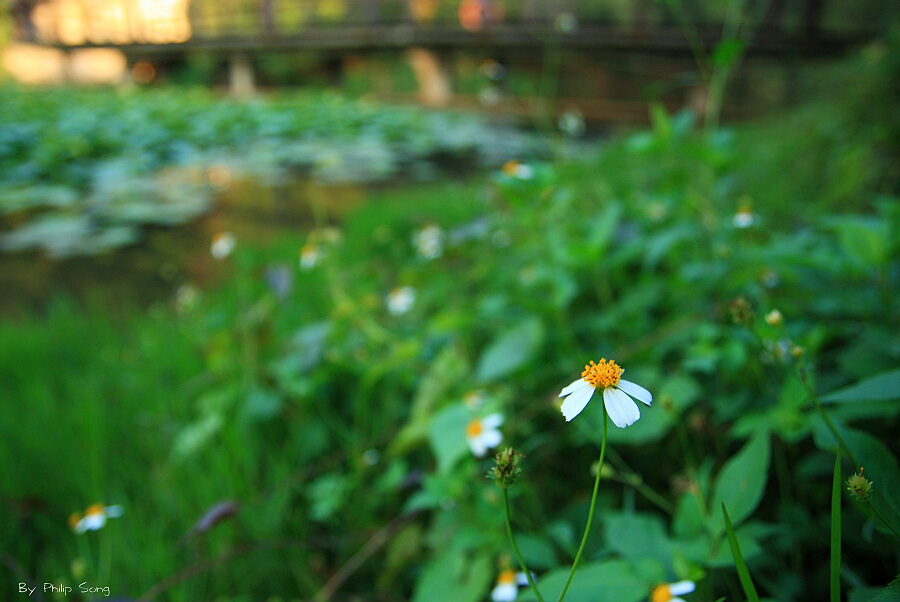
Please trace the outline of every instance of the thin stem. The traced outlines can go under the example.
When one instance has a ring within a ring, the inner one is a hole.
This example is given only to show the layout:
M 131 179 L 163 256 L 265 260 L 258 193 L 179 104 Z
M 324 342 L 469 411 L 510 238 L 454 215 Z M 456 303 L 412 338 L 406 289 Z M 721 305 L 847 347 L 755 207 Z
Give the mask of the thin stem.
M 607 439 L 608 417 L 607 413 L 604 411 L 603 439 L 602 440 L 600 457 L 587 522 L 580 546 L 578 550 L 568 577 L 563 589 L 558 597 L 557 602 L 562 602 L 573 578 L 587 541 L 594 514 L 599 485 L 606 448 Z
M 801 380 L 807 392 L 813 401 L 823 419 L 842 450 L 846 453 L 851 462 L 856 466 L 860 465 L 844 441 L 836 427 L 824 409 L 817 395 L 808 381 L 806 370 L 801 366 L 799 369 Z
M 508 490 L 504 488 L 503 491 L 506 527 L 508 536 L 515 555 L 521 569 L 527 577 L 530 586 L 539 602 L 544 602 L 542 597 L 532 577 L 531 573 L 528 569 L 514 539 L 511 523 L 508 495 Z

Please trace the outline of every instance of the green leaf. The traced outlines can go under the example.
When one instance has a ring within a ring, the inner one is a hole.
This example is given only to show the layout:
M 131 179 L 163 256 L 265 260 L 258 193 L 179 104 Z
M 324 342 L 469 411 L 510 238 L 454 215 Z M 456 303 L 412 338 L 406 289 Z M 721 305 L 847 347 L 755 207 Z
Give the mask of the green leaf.
M 612 560 L 583 564 L 576 572 L 565 598 L 567 602 L 636 602 L 647 599 L 647 586 L 634 573 L 629 564 L 621 560 Z M 537 580 L 538 589 L 545 600 L 555 600 L 564 585 L 570 571 L 569 567 L 561 567 L 542 576 Z M 534 594 L 529 590 L 523 590 L 518 600 L 535 600 Z
M 714 486 L 711 508 L 716 508 L 724 503 L 729 508 L 735 523 L 739 523 L 746 518 L 754 511 L 761 500 L 767 478 L 767 473 L 770 454 L 770 444 L 768 430 L 762 430 L 752 437 L 740 451 L 727 461 L 718 475 Z M 724 525 L 719 514 L 715 513 L 711 519 L 713 533 L 718 534 L 722 532 Z
M 878 401 L 900 399 L 900 369 L 886 371 L 857 383 L 822 396 L 820 400 L 827 403 L 844 403 L 862 401 Z
M 223 424 L 223 418 L 217 414 L 210 414 L 184 427 L 176 436 L 173 443 L 171 455 L 174 461 L 181 461 L 194 454 L 208 442 L 221 428 Z
M 467 408 L 461 404 L 454 404 L 437 414 L 432 421 L 429 430 L 429 441 L 437 459 L 439 473 L 445 473 L 463 456 L 468 452 L 468 445 L 466 435 L 466 427 L 472 418 Z
M 309 511 L 310 518 L 315 521 L 324 521 L 332 517 L 342 506 L 350 489 L 350 484 L 347 476 L 339 473 L 327 473 L 309 484 L 306 493 L 310 504 Z
M 748 602 L 759 602 L 759 598 L 753 583 L 748 569 L 745 562 L 724 501 L 721 505 L 725 526 L 734 561 L 743 590 L 748 599 Z
M 482 382 L 494 381 L 513 373 L 528 362 L 542 343 L 545 335 L 543 326 L 538 319 L 533 318 L 524 321 L 514 328 L 496 338 L 486 349 L 480 357 L 476 372 L 477 379 Z
M 713 53 L 713 62 L 716 67 L 726 67 L 731 65 L 740 57 L 744 50 L 745 44 L 738 40 L 724 40 L 717 45 Z
M 479 555 L 473 559 L 467 557 L 461 550 L 450 548 L 445 551 L 434 560 L 427 564 L 416 584 L 412 602 L 430 602 L 437 599 L 443 599 L 461 602 L 477 602 L 485 598 L 493 578 L 492 564 L 489 555 Z
M 897 602 L 900 598 L 900 576 L 898 576 L 879 594 L 870 600 L 870 602 Z

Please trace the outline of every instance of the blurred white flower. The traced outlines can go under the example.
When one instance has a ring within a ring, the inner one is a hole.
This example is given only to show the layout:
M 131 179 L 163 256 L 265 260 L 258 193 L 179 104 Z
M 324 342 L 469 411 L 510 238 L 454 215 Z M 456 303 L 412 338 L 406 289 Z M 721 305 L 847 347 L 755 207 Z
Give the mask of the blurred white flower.
M 476 457 L 484 457 L 489 449 L 498 446 L 502 440 L 502 435 L 498 428 L 505 421 L 500 413 L 494 413 L 483 418 L 473 420 L 467 425 L 466 430 L 467 441 L 472 452 Z
M 464 402 L 469 409 L 474 410 L 479 408 L 484 403 L 485 394 L 483 390 L 473 390 L 468 392 L 464 396 Z
M 487 86 L 479 92 L 478 97 L 480 103 L 484 106 L 490 107 L 495 106 L 500 103 L 502 96 L 500 90 L 495 86 Z
M 640 418 L 640 412 L 632 397 L 650 406 L 652 402 L 652 394 L 642 387 L 629 381 L 621 380 L 620 376 L 625 371 L 612 360 L 608 361 L 602 358 L 598 364 L 592 360 L 582 373 L 582 378 L 573 382 L 562 390 L 559 396 L 565 398 L 561 406 L 561 411 L 568 423 L 584 409 L 597 389 L 602 389 L 605 408 L 609 416 L 617 427 L 624 428 L 632 424 Z
M 81 534 L 85 532 L 102 529 L 105 525 L 108 518 L 113 518 L 122 516 L 123 510 L 120 505 L 106 506 L 99 504 L 94 504 L 88 508 L 83 516 L 78 513 L 72 514 L 69 519 L 69 525 L 76 533 Z
M 520 162 L 516 160 L 511 160 L 504 163 L 502 170 L 507 175 L 522 180 L 530 180 L 534 175 L 534 168 L 529 165 Z
M 755 222 L 755 215 L 751 212 L 749 208 L 741 207 L 732 219 L 732 223 L 735 228 L 743 229 L 752 226 Z
M 496 81 L 502 80 L 505 76 L 506 72 L 506 68 L 500 63 L 492 59 L 487 59 L 479 67 L 479 71 L 486 77 L 491 80 Z
M 579 137 L 583 135 L 586 129 L 584 118 L 580 110 L 576 108 L 571 108 L 562 113 L 558 119 L 558 126 L 561 131 L 568 136 L 573 137 Z
M 232 252 L 236 244 L 236 240 L 232 232 L 220 232 L 213 237 L 210 249 L 211 254 L 215 259 L 220 260 L 227 258 Z
M 494 602 L 512 602 L 517 599 L 519 587 L 529 586 L 528 578 L 524 572 L 516 572 L 510 568 L 501 572 L 498 576 L 496 584 L 491 593 L 491 600 Z
M 175 299 L 176 310 L 181 313 L 189 312 L 191 310 L 196 306 L 199 301 L 200 296 L 200 292 L 198 288 L 191 284 L 183 284 L 176 290 Z
M 651 602 L 686 602 L 678 596 L 694 592 L 696 588 L 695 582 L 684 580 L 675 583 L 658 585 L 653 590 L 651 594 Z
M 778 309 L 773 309 L 765 315 L 765 321 L 771 326 L 776 327 L 780 327 L 783 323 L 783 316 Z
M 555 29 L 560 32 L 567 34 L 575 32 L 578 28 L 578 22 L 577 18 L 573 13 L 566 11 L 557 15 L 554 24 Z
M 415 302 L 416 294 L 415 290 L 411 287 L 407 286 L 402 286 L 394 289 L 386 296 L 386 304 L 389 312 L 394 315 L 400 315 L 404 314 L 410 310 Z
M 442 255 L 444 234 L 441 228 L 437 225 L 432 223 L 426 225 L 413 233 L 412 242 L 419 256 L 427 260 L 434 259 Z
M 323 256 L 321 245 L 311 242 L 306 244 L 301 248 L 299 262 L 301 268 L 305 270 L 309 270 L 316 266 Z

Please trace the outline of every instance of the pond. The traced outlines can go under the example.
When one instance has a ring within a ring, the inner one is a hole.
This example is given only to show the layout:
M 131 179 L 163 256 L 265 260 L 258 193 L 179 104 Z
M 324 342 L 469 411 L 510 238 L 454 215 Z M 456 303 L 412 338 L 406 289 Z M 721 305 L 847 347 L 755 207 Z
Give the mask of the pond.
M 341 139 L 322 136 L 262 136 L 248 141 L 241 149 L 230 143 L 203 148 L 189 137 L 179 141 L 175 135 L 165 143 L 180 150 L 171 161 L 147 170 L 124 145 L 121 154 L 87 159 L 76 154 L 65 162 L 68 170 L 78 165 L 79 181 L 44 182 L 47 177 L 25 177 L 41 157 L 20 160 L 0 183 L 0 290 L 0 312 L 7 314 L 38 306 L 58 292 L 84 299 L 90 296 L 142 305 L 171 297 L 181 282 L 205 284 L 215 277 L 219 264 L 209 253 L 210 242 L 217 233 L 232 232 L 242 240 L 264 242 L 280 231 L 302 232 L 318 225 L 337 222 L 349 211 L 365 202 L 373 191 L 470 176 L 481 170 L 495 168 L 514 158 L 547 156 L 550 150 L 545 138 L 505 124 L 488 123 L 481 117 L 426 113 L 424 134 L 410 131 L 394 139 L 371 131 Z M 6 147 L 15 136 L 6 130 Z

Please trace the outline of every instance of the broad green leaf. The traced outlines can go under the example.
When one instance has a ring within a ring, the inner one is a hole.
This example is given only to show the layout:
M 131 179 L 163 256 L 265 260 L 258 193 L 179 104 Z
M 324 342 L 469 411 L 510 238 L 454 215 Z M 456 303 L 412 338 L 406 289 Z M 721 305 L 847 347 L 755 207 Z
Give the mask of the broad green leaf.
M 217 414 L 209 414 L 185 427 L 176 435 L 173 443 L 171 455 L 173 460 L 181 461 L 194 454 L 202 447 L 222 428 L 223 418 Z
M 876 596 L 869 602 L 897 602 L 900 598 L 900 575 Z
M 419 380 L 418 388 L 413 398 L 409 421 L 401 430 L 391 444 L 390 452 L 396 454 L 403 453 L 408 447 L 424 440 L 427 436 L 433 414 L 451 387 L 469 374 L 469 365 L 456 345 L 446 345 L 431 363 L 428 370 Z
M 874 376 L 857 383 L 822 396 L 820 401 L 831 403 L 844 403 L 860 401 L 876 401 L 900 399 L 900 369 L 894 369 Z
M 666 565 L 670 562 L 676 547 L 667 534 L 665 525 L 660 517 L 648 514 L 623 513 L 621 514 L 607 514 L 604 518 L 604 535 L 607 547 L 616 552 L 633 564 L 643 559 L 650 558 L 656 559 Z
M 739 452 L 726 462 L 716 479 L 710 508 L 720 508 L 724 502 L 734 523 L 739 523 L 749 516 L 756 508 L 760 501 L 766 484 L 770 452 L 770 444 L 768 431 L 762 430 L 752 437 Z M 712 532 L 718 534 L 725 530 L 721 512 L 716 512 L 711 516 Z
M 555 548 L 549 539 L 543 536 L 525 533 L 518 533 L 515 535 L 516 543 L 529 569 L 534 570 L 546 570 L 559 565 L 558 557 Z
M 837 428 L 850 452 L 843 457 L 857 464 L 856 468 L 863 468 L 865 477 L 873 481 L 874 485 L 873 494 L 871 502 L 894 529 L 900 532 L 900 468 L 892 452 L 880 441 L 870 434 L 838 425 Z M 817 423 L 814 429 L 814 440 L 818 448 L 833 452 L 837 447 L 832 433 L 822 423 Z M 880 521 L 876 521 L 876 525 L 879 529 L 888 530 Z M 865 506 L 861 506 L 862 512 L 869 512 Z
M 350 489 L 350 484 L 347 476 L 339 473 L 326 473 L 308 485 L 306 493 L 309 503 L 309 518 L 315 521 L 323 521 L 332 517 L 342 506 Z
M 567 602 L 636 602 L 645 600 L 648 594 L 648 587 L 633 571 L 628 563 L 620 560 L 605 561 L 582 564 L 575 574 L 565 598 Z M 562 567 L 548 573 L 537 580 L 537 586 L 545 600 L 556 600 L 564 585 L 571 567 Z M 523 589 L 518 600 L 536 600 L 533 592 L 529 589 Z
M 494 381 L 511 374 L 526 364 L 532 357 L 543 341 L 545 333 L 541 322 L 536 319 L 528 319 L 496 338 L 485 350 L 479 360 L 476 372 L 477 379 L 482 382 Z
M 466 427 L 472 418 L 468 409 L 462 404 L 455 404 L 440 412 L 434 417 L 429 428 L 429 441 L 437 459 L 438 467 L 438 472 L 446 472 L 454 465 L 456 461 L 469 452 L 466 434 Z
M 438 599 L 451 600 L 455 602 L 475 602 L 485 599 L 493 579 L 492 563 L 489 556 L 481 555 L 471 558 L 459 550 L 451 548 L 446 550 L 435 559 L 426 565 L 416 584 L 412 602 L 431 602 Z

